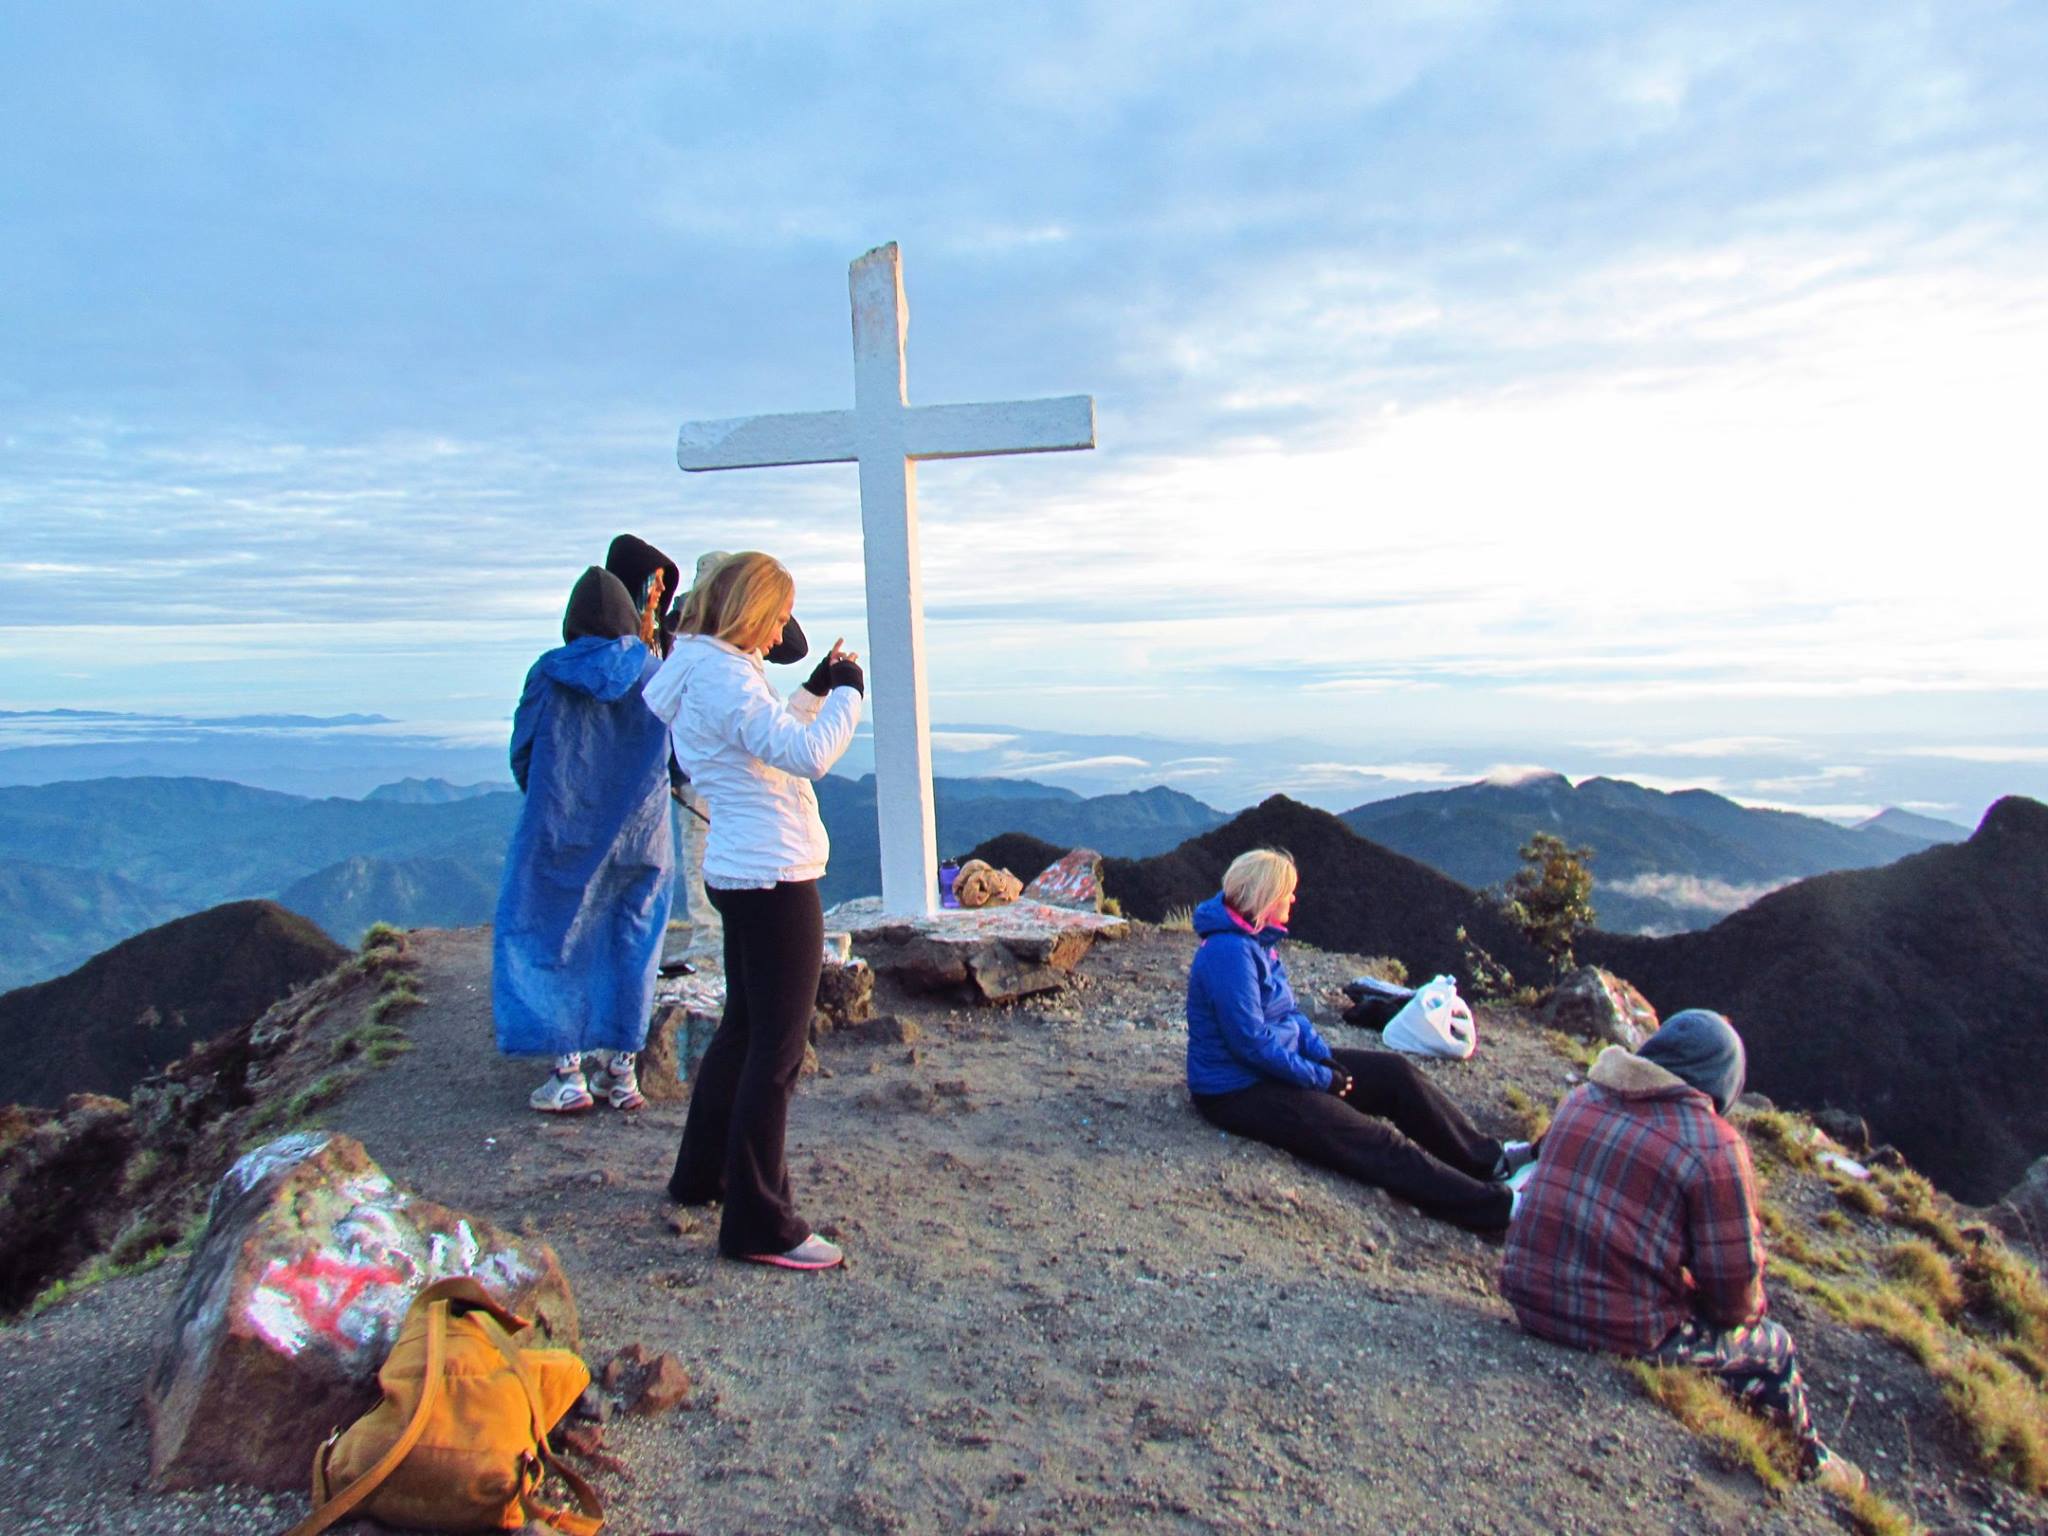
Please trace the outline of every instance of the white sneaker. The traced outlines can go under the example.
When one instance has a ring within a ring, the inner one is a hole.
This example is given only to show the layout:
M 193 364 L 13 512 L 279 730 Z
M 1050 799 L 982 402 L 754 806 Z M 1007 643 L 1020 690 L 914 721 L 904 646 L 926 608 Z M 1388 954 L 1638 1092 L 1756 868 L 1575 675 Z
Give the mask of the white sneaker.
M 745 1255 L 746 1262 L 799 1270 L 823 1270 L 836 1267 L 843 1263 L 843 1251 L 835 1244 L 812 1232 L 801 1244 L 781 1254 Z
M 566 1074 L 555 1072 L 529 1096 L 529 1104 L 535 1111 L 558 1114 L 579 1112 L 593 1107 L 595 1102 L 581 1069 Z
M 1492 1177 L 1496 1182 L 1506 1182 L 1533 1164 L 1537 1158 L 1537 1148 L 1533 1143 L 1526 1141 L 1508 1141 L 1501 1144 L 1502 1150 Z
M 637 1084 L 637 1059 L 635 1053 L 621 1051 L 610 1053 L 606 1068 L 602 1074 L 602 1086 L 597 1076 L 591 1079 L 593 1093 L 603 1093 L 612 1108 L 623 1111 L 637 1110 L 645 1106 L 646 1101 Z

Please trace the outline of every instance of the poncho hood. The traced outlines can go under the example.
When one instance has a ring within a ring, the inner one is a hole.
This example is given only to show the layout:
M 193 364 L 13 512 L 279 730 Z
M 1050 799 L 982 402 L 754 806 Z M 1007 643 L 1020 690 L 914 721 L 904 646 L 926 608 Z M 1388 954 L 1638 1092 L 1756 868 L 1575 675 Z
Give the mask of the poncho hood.
M 618 577 L 599 567 L 588 567 L 573 587 L 564 617 L 562 631 L 565 644 L 586 637 L 613 639 L 638 634 L 639 616 L 632 597 Z
M 639 684 L 650 653 L 638 636 L 611 639 L 588 635 L 541 655 L 534 668 L 549 680 L 607 703 L 623 698 Z

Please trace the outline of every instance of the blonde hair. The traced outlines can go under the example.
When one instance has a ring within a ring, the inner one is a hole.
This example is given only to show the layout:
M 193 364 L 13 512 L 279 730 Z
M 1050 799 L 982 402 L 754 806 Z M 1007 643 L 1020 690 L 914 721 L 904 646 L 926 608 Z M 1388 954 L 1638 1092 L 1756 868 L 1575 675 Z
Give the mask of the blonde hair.
M 758 650 L 772 644 L 781 631 L 784 611 L 794 595 L 794 582 L 789 572 L 775 558 L 757 551 L 746 551 L 723 558 L 698 580 L 684 600 L 678 622 L 679 631 L 718 638 L 742 650 Z
M 1222 879 L 1222 890 L 1227 902 L 1249 921 L 1262 925 L 1267 917 L 1298 886 L 1298 872 L 1291 854 L 1279 849 L 1254 849 L 1239 855 L 1228 867 Z

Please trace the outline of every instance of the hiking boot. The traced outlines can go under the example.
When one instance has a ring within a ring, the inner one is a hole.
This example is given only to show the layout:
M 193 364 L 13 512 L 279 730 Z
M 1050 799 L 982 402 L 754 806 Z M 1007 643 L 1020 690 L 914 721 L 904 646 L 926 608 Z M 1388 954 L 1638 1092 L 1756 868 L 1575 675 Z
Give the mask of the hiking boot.
M 554 1072 L 529 1098 L 530 1108 L 545 1113 L 573 1113 L 591 1108 L 595 1102 L 581 1069 L 566 1073 Z
M 844 1257 L 842 1249 L 813 1232 L 800 1244 L 785 1253 L 741 1256 L 744 1262 L 754 1263 L 796 1270 L 824 1270 L 842 1265 Z
M 1866 1491 L 1868 1484 L 1867 1476 L 1852 1461 L 1823 1447 L 1801 1471 L 1801 1480 L 1841 1499 L 1849 1499 Z
M 637 1061 L 635 1053 L 621 1051 L 612 1053 L 604 1072 L 602 1087 L 594 1077 L 591 1084 L 593 1092 L 603 1093 L 612 1108 L 623 1111 L 639 1110 L 645 1106 L 646 1101 L 637 1084 Z

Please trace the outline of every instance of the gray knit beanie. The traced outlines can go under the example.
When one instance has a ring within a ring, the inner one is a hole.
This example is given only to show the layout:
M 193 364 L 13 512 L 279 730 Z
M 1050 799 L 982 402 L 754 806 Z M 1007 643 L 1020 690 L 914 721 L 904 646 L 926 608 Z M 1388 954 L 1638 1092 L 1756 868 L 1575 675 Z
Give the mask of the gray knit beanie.
M 1725 1115 L 1742 1092 L 1746 1071 L 1746 1055 L 1742 1040 L 1731 1024 L 1721 1014 L 1705 1009 L 1687 1009 L 1671 1016 L 1637 1052 L 1641 1058 L 1651 1061 L 1712 1098 L 1718 1111 Z

